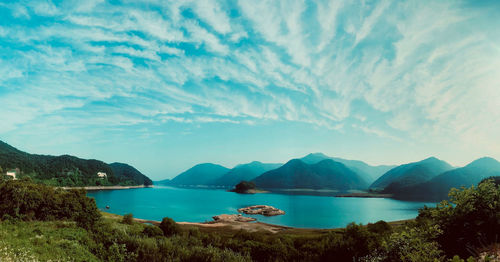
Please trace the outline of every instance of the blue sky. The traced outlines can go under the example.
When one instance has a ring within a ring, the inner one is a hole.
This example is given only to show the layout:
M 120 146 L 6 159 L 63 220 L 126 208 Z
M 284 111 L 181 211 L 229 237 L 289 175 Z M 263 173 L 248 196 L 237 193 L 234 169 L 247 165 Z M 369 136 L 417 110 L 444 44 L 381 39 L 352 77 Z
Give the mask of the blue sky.
M 130 163 L 154 179 L 171 177 L 197 163 L 214 162 L 230 167 L 255 160 L 266 162 L 281 162 L 313 152 L 366 161 L 371 164 L 399 164 L 435 156 L 456 165 L 463 165 L 481 156 L 500 157 L 500 3 L 496 1 L 218 1 L 207 0 L 187 1 L 41 1 L 0 1 L 0 139 L 28 152 L 60 155 L 66 153 L 88 158 Z

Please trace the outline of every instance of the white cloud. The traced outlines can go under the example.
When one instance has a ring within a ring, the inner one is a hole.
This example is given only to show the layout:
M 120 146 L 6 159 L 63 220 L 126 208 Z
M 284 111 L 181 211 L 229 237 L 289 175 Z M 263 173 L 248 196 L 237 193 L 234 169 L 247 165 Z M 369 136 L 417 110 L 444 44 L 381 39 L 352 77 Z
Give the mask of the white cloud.
M 17 17 L 0 27 L 3 57 L 0 61 L 0 85 L 13 91 L 0 98 L 16 101 L 31 93 L 30 105 L 25 109 L 10 104 L 0 120 L 8 131 L 52 115 L 77 122 L 78 117 L 102 124 L 110 117 L 117 119 L 109 124 L 136 124 L 169 121 L 195 124 L 213 122 L 257 124 L 267 121 L 296 121 L 334 130 L 351 128 L 392 140 L 404 138 L 419 141 L 455 140 L 499 153 L 491 144 L 499 130 L 500 50 L 497 43 L 500 37 L 492 24 L 484 23 L 481 11 L 465 9 L 453 2 L 406 2 L 384 1 L 377 2 L 305 1 L 240 1 L 234 6 L 230 2 L 206 1 L 149 1 L 145 6 L 129 1 L 122 5 L 112 5 L 106 1 L 66 2 L 56 6 L 51 1 L 36 1 L 25 8 L 15 3 L 8 6 Z M 94 118 L 84 114 L 64 115 L 65 110 L 84 111 L 106 100 L 119 104 L 125 99 L 129 108 L 123 111 L 111 106 L 102 111 L 103 116 Z M 19 21 L 36 16 L 50 16 L 46 22 L 29 27 Z M 354 108 L 353 104 L 361 101 L 367 108 Z M 362 122 L 362 126 L 352 126 L 350 121 Z M 184 16 L 186 9 L 193 12 L 193 16 Z M 128 98 L 138 102 L 134 107 Z
M 229 18 L 226 13 L 226 9 L 222 9 L 219 2 L 214 0 L 195 0 L 194 3 L 194 9 L 196 13 L 201 19 L 205 21 L 216 31 L 221 34 L 227 34 L 231 32 L 231 24 Z

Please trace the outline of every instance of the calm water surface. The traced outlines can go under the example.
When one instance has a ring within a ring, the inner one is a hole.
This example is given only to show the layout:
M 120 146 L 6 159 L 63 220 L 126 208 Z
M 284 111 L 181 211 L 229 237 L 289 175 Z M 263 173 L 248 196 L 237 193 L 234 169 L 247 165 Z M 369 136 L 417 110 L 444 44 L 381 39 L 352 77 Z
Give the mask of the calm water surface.
M 285 215 L 270 217 L 266 217 L 258 215 L 254 216 L 259 221 L 278 225 L 307 228 L 332 228 L 343 227 L 352 221 L 364 224 L 381 220 L 390 221 L 414 218 L 418 213 L 418 209 L 426 205 L 434 205 L 433 203 L 400 201 L 391 199 L 371 198 L 339 198 L 323 196 L 292 195 L 271 193 L 257 194 L 238 194 L 222 190 L 202 189 L 186 189 L 167 187 L 156 187 L 124 190 L 89 191 L 88 195 L 95 198 L 98 206 L 103 211 L 106 206 L 110 206 L 109 212 L 121 215 L 131 213 L 137 218 L 153 220 L 160 220 L 164 217 L 172 217 L 175 221 L 196 222 L 212 221 L 212 216 L 223 214 L 236 214 L 238 208 L 259 204 L 270 205 L 285 211 Z

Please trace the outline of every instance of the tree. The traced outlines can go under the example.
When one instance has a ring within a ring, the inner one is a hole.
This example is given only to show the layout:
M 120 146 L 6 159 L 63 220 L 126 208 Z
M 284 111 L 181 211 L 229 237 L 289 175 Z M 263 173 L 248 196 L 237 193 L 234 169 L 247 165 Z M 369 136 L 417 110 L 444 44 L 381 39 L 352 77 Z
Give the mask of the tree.
M 246 193 L 250 190 L 255 190 L 256 188 L 256 186 L 254 182 L 250 181 L 242 181 L 236 185 L 233 191 L 239 193 Z
M 444 232 L 439 236 L 436 239 L 448 256 L 459 255 L 462 257 L 467 257 L 474 254 L 477 248 L 486 246 L 500 239 L 500 186 L 495 185 L 491 180 L 481 182 L 477 187 L 453 189 L 449 193 L 450 201 L 443 201 L 434 208 L 425 208 L 420 211 L 417 220 L 421 223 L 430 223 L 438 226 Z
M 166 217 L 164 217 L 160 225 L 160 228 L 163 232 L 164 236 L 170 236 L 175 235 L 180 233 L 180 229 L 173 219 Z
M 131 214 L 126 214 L 123 216 L 122 223 L 131 225 L 133 222 L 133 214 L 129 213 Z

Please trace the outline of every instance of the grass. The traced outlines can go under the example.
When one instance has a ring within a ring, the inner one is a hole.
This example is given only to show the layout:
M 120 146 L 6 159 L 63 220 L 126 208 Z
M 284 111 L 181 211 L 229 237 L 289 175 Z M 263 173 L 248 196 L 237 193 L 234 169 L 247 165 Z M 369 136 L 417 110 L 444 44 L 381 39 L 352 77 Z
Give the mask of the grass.
M 65 221 L 49 221 L 45 222 L 35 221 L 7 221 L 0 222 L 0 261 L 102 261 L 97 257 L 88 249 L 96 244 L 92 239 L 90 233 L 83 229 L 78 227 L 75 222 Z M 314 241 L 322 238 L 332 232 L 339 232 L 343 229 L 308 229 L 290 228 L 274 234 L 266 231 L 261 231 L 262 237 L 281 236 L 293 239 L 297 238 L 313 240 Z M 103 221 L 109 226 L 111 230 L 126 232 L 127 235 L 140 235 L 144 228 L 145 224 L 135 222 L 130 225 L 122 223 L 123 216 L 102 212 Z M 198 227 L 191 225 L 180 225 L 183 232 L 189 232 L 191 228 L 196 228 L 201 233 L 212 235 L 214 234 L 224 238 L 230 238 L 238 231 L 228 227 L 212 228 L 202 227 Z M 391 222 L 392 227 L 400 227 L 405 221 Z
M 87 248 L 83 243 L 90 241 L 87 231 L 76 226 L 76 223 L 63 221 L 49 222 L 41 222 L 35 221 L 31 222 L 13 221 L 4 221 L 0 223 L 0 261 L 99 261 Z

